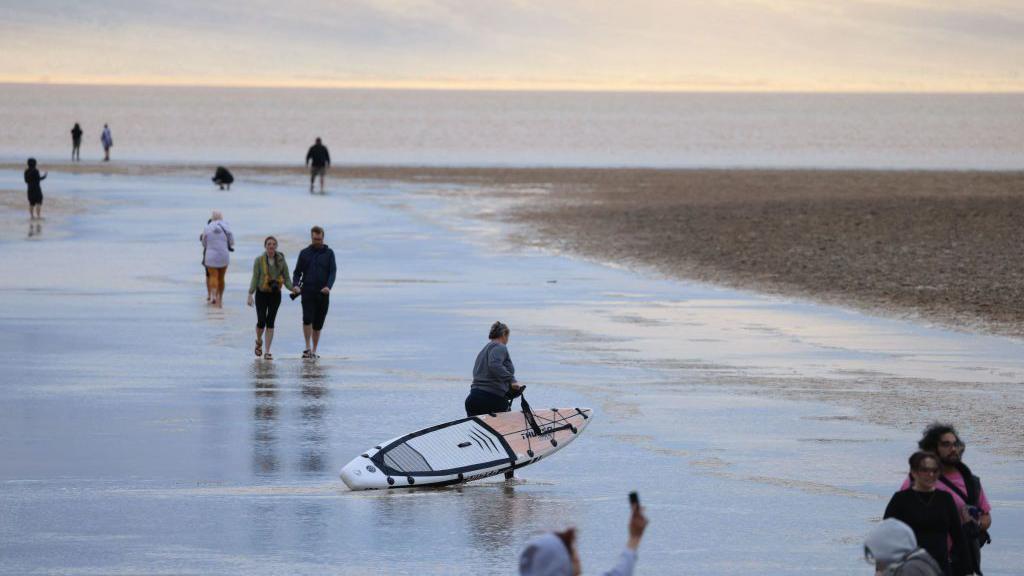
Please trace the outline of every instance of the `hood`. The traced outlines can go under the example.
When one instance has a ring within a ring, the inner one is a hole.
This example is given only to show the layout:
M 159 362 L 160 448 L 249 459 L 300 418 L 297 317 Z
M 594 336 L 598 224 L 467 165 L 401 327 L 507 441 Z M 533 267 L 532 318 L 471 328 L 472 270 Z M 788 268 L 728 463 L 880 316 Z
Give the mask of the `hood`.
M 547 533 L 530 541 L 522 552 L 519 559 L 519 575 L 524 576 L 572 576 L 572 562 L 568 551 L 561 538 L 552 533 Z
M 865 547 L 878 562 L 885 566 L 901 560 L 908 554 L 917 548 L 917 542 L 914 532 L 908 525 L 894 518 L 884 520 L 875 526 L 868 534 L 865 540 Z

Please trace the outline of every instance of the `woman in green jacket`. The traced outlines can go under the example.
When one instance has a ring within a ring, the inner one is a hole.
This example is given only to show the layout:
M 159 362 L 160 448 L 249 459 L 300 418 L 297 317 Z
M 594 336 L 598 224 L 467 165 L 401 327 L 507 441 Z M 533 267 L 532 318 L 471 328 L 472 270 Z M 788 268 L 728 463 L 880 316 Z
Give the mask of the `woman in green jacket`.
M 297 292 L 292 283 L 285 255 L 277 251 L 278 241 L 272 236 L 268 236 L 264 242 L 265 252 L 255 259 L 248 295 L 247 304 L 256 307 L 257 317 L 255 349 L 255 355 L 270 360 L 274 359 L 270 351 L 274 333 L 275 318 L 281 302 L 281 287 L 286 287 L 293 293 Z M 266 333 L 265 352 L 263 337 Z

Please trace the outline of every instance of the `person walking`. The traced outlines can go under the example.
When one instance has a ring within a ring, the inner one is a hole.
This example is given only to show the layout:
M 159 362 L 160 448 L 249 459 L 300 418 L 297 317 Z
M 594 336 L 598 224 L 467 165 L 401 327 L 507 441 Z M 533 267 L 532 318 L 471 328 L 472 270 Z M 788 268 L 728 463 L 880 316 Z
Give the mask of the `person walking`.
M 234 249 L 234 238 L 230 226 L 223 219 L 221 212 L 213 211 L 211 218 L 200 237 L 204 250 L 203 263 L 207 270 L 208 302 L 218 307 L 223 307 L 223 295 L 225 288 L 226 273 L 230 260 L 230 254 Z
M 104 150 L 104 161 L 109 163 L 110 159 L 110 149 L 113 145 L 112 134 L 108 125 L 104 123 L 104 127 L 101 136 L 101 142 L 103 146 Z
M 909 488 L 894 493 L 885 510 L 884 518 L 896 518 L 911 527 L 918 543 L 940 565 L 947 576 L 963 576 L 974 573 L 968 559 L 967 544 L 962 527 L 960 516 L 953 499 L 949 493 L 935 489 L 941 469 L 938 457 L 930 452 L 917 451 L 909 459 L 910 472 L 912 482 Z M 952 555 L 948 542 L 952 541 Z
M 71 158 L 73 162 L 80 161 L 80 148 L 83 132 L 78 122 L 76 122 L 71 130 L 72 142 L 72 154 Z
M 930 555 L 922 548 L 918 547 L 916 538 L 912 529 L 904 523 L 894 517 L 880 521 L 867 535 L 864 544 L 864 559 L 875 566 L 877 576 L 944 576 L 942 569 Z
M 561 532 L 550 532 L 535 538 L 528 543 L 519 556 L 519 576 L 579 576 L 582 572 L 581 563 L 576 545 L 576 529 L 570 528 Z M 639 504 L 633 504 L 628 525 L 628 538 L 625 550 L 621 553 L 618 561 L 612 569 L 603 573 L 604 576 L 632 576 L 638 558 L 637 552 L 648 522 Z
M 277 250 L 278 242 L 274 236 L 268 236 L 264 242 L 265 251 L 254 260 L 253 271 L 248 293 L 247 305 L 251 307 L 255 305 L 257 316 L 255 348 L 255 356 L 273 360 L 271 349 L 274 333 L 276 315 L 281 302 L 281 287 L 285 287 L 293 293 L 297 292 L 291 280 L 285 255 Z
M 991 525 L 991 509 L 980 480 L 961 459 L 966 447 L 952 424 L 934 422 L 926 428 L 918 444 L 920 449 L 937 455 L 943 471 L 935 488 L 950 494 L 955 502 L 962 522 L 969 555 L 968 564 L 974 573 L 981 574 L 981 548 L 992 541 L 988 532 Z M 909 477 L 904 480 L 902 489 L 908 488 L 912 482 Z
M 47 178 L 48 173 L 40 174 L 37 168 L 37 162 L 35 158 L 29 158 L 27 161 L 27 168 L 24 173 L 24 180 L 27 185 L 27 195 L 29 204 L 30 220 L 42 220 L 41 213 L 41 208 L 43 201 L 43 194 L 41 188 L 41 181 Z
M 303 332 L 306 347 L 301 356 L 306 359 L 319 359 L 317 351 L 321 333 L 325 322 L 330 302 L 330 293 L 336 280 L 337 268 L 334 252 L 324 242 L 325 231 L 319 226 L 312 226 L 311 231 L 311 244 L 300 252 L 293 274 L 293 285 L 299 287 L 301 293 Z
M 323 145 L 320 137 L 316 137 L 314 145 L 309 148 L 306 158 L 306 165 L 311 166 L 310 187 L 310 192 L 313 193 L 315 179 L 319 174 L 320 180 L 320 192 L 324 193 L 324 180 L 327 169 L 330 165 L 330 157 L 328 149 Z

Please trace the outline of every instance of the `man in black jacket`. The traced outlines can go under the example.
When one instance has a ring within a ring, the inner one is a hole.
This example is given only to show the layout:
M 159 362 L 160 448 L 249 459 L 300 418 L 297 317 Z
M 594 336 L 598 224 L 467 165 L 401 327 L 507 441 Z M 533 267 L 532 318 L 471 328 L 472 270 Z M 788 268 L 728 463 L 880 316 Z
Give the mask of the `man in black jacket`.
M 329 295 L 336 279 L 337 269 L 334 252 L 324 242 L 324 230 L 319 226 L 314 226 L 311 230 L 311 245 L 300 252 L 293 273 L 293 284 L 301 288 L 303 316 L 303 331 L 306 348 L 303 353 L 302 358 L 319 359 L 317 352 L 320 335 L 329 307 Z
M 316 176 L 320 175 L 320 192 L 323 193 L 324 189 L 324 179 L 327 168 L 330 164 L 330 157 L 328 149 L 323 145 L 320 137 L 317 137 L 313 146 L 308 150 L 306 158 L 306 165 L 311 166 L 310 192 L 313 192 Z

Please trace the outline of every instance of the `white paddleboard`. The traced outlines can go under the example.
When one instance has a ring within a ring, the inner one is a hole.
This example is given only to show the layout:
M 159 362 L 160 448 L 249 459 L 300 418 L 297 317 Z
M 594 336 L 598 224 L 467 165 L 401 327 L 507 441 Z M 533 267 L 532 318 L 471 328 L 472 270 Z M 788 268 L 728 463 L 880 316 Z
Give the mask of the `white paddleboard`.
M 592 410 L 585 408 L 561 408 L 531 411 L 537 428 L 532 426 L 525 412 L 508 412 L 464 418 L 423 429 L 382 443 L 354 459 L 342 468 L 340 477 L 350 489 L 357 490 L 449 485 L 466 482 L 502 473 L 537 462 L 569 444 L 584 430 L 591 420 Z

